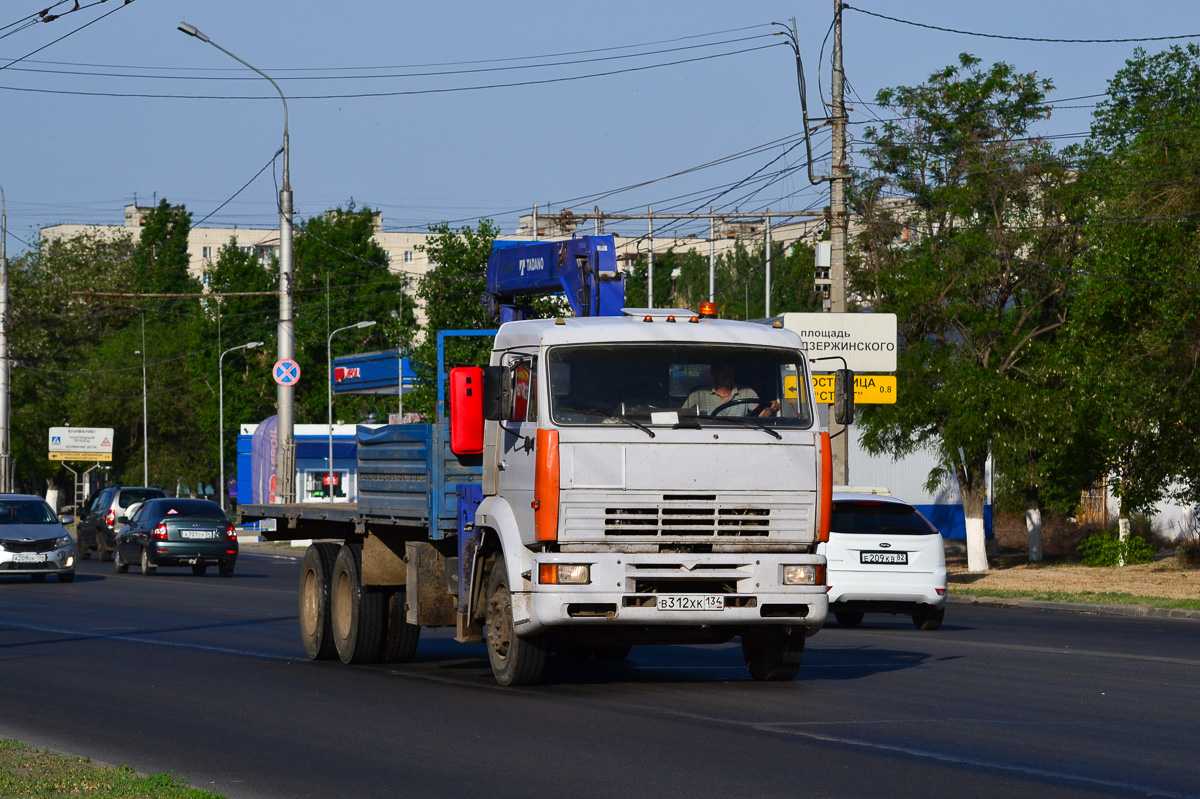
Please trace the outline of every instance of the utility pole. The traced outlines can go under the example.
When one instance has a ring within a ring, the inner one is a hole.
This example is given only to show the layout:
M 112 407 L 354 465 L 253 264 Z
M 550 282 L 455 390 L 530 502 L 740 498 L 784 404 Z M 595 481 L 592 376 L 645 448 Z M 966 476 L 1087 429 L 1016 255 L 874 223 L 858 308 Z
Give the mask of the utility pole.
M 770 210 L 768 207 L 767 212 L 765 228 L 765 311 L 764 315 L 767 319 L 771 317 L 771 237 Z
M 834 0 L 834 10 L 831 125 L 832 129 L 832 172 L 830 184 L 831 227 L 830 288 L 831 313 L 846 313 L 845 261 L 847 236 L 847 213 L 845 189 L 846 169 L 846 117 L 844 99 L 844 80 L 842 38 L 842 0 Z M 848 485 L 848 432 L 845 427 L 835 422 L 831 414 L 829 429 L 832 437 L 834 485 Z
M 709 245 L 709 283 L 708 302 L 715 302 L 715 218 L 714 214 L 715 208 L 710 206 L 709 218 L 710 226 Z
M 654 250 L 653 235 L 653 221 L 650 216 L 652 213 L 652 206 L 648 206 L 648 297 L 647 308 L 654 308 L 653 281 Z
M 10 372 L 8 352 L 8 326 L 9 284 L 8 263 L 6 251 L 7 226 L 6 217 L 6 201 L 2 186 L 0 186 L 0 492 L 5 493 L 13 491 L 13 483 L 10 435 Z

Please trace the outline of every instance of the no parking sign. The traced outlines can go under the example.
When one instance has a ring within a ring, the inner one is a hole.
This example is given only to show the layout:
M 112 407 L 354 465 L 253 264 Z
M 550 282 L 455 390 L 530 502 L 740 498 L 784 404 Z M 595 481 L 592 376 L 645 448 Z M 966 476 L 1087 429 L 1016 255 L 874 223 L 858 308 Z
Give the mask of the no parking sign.
M 273 376 L 276 383 L 282 386 L 294 386 L 300 380 L 300 368 L 298 363 L 291 359 L 281 359 L 274 365 L 273 372 Z

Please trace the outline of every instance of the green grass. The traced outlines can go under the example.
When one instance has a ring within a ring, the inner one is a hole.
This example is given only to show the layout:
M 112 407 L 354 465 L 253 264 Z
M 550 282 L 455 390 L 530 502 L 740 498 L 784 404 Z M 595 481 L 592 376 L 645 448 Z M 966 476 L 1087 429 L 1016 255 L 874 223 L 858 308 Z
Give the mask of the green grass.
M 1142 596 L 1117 592 L 1077 592 L 993 589 L 977 588 L 967 585 L 950 585 L 951 593 L 978 596 L 1029 599 L 1044 601 L 1115 605 L 1144 605 L 1149 607 L 1169 609 L 1200 610 L 1200 600 L 1185 599 L 1181 600 L 1158 597 Z
M 217 794 L 191 788 L 184 782 L 164 774 L 140 776 L 127 766 L 112 768 L 99 766 L 84 758 L 68 757 L 38 751 L 16 740 L 0 738 L 0 797 L 29 797 L 33 799 L 55 799 L 70 797 L 93 797 L 100 799 L 223 799 Z

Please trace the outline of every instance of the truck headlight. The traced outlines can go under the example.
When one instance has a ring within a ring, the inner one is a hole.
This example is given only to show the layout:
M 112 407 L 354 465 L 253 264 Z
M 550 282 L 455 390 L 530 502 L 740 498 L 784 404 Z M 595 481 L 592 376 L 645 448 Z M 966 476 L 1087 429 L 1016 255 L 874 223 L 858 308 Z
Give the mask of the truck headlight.
M 783 570 L 783 585 L 817 585 L 825 583 L 825 568 L 821 565 L 807 564 L 805 565 L 784 565 Z
M 544 563 L 539 565 L 539 583 L 544 585 L 567 584 L 586 584 L 590 582 L 590 566 L 586 564 L 568 564 Z

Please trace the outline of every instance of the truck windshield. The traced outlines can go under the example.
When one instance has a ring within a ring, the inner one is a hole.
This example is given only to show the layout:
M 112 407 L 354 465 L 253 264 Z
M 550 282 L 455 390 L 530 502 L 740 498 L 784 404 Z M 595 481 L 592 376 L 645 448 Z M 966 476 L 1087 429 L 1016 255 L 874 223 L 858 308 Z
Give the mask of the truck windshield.
M 814 421 L 807 388 L 808 377 L 802 353 L 793 350 L 687 344 L 655 345 L 597 345 L 552 347 L 547 356 L 552 418 L 557 425 L 627 424 L 628 420 L 650 426 L 686 427 L 748 422 L 769 427 L 808 428 Z

